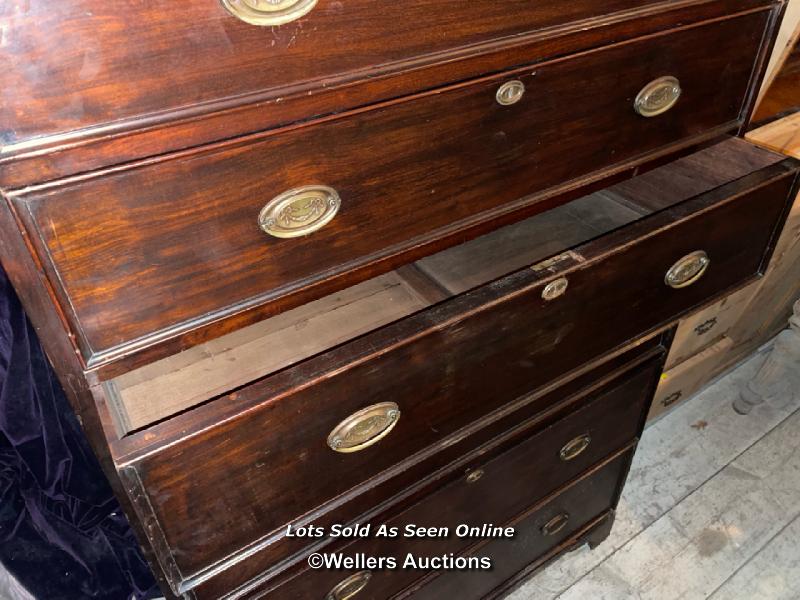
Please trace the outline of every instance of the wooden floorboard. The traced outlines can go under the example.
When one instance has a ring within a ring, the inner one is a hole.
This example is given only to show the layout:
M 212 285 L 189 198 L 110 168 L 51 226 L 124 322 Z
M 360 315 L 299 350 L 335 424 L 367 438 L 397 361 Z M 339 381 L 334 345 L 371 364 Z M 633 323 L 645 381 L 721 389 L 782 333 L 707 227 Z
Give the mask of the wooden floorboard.
M 658 600 L 784 598 L 800 599 L 800 536 L 796 535 L 800 503 L 800 417 L 798 398 L 781 408 L 767 407 L 743 418 L 729 408 L 741 385 L 753 377 L 764 358 L 758 354 L 691 400 L 656 422 L 645 431 L 620 506 L 617 522 L 610 538 L 593 551 L 585 547 L 562 558 L 511 594 L 507 600 L 602 600 L 647 599 Z M 760 572 L 767 572 L 769 580 L 761 580 Z
M 711 600 L 751 600 L 756 599 L 783 600 L 795 600 L 800 597 L 800 554 L 798 543 L 800 539 L 800 517 L 796 517 L 777 534 L 744 565 L 732 574 L 711 596 Z

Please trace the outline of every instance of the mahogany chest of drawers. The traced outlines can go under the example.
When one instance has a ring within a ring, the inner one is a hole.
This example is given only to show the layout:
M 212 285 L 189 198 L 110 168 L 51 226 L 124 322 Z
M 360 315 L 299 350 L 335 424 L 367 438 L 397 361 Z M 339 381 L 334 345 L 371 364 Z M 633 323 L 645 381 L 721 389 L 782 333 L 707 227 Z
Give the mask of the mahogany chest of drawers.
M 799 164 L 742 141 L 784 3 L 767 0 L 456 1 L 452 0 L 205 0 L 170 8 L 154 3 L 35 0 L 3 4 L 0 124 L 0 258 L 125 509 L 167 598 L 350 599 L 496 597 L 568 548 L 606 537 L 678 318 L 763 274 L 794 194 Z M 376 536 L 381 529 L 431 528 L 447 535 Z M 347 558 L 346 566 L 316 568 L 316 556 Z M 370 535 L 330 536 L 341 525 Z M 484 535 L 486 529 L 513 528 L 512 537 Z

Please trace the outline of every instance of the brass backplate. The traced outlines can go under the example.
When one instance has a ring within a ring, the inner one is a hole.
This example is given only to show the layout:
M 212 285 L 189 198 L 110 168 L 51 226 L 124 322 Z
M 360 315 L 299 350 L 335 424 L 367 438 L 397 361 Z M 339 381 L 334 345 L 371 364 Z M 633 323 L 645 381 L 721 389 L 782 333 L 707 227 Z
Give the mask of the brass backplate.
M 556 534 L 566 526 L 569 520 L 569 514 L 565 512 L 555 516 L 542 526 L 542 533 L 547 536 L 551 536 Z
M 300 237 L 314 232 L 320 229 L 332 220 L 337 213 L 341 204 L 341 200 L 336 190 L 327 186 L 313 185 L 293 189 L 278 195 L 265 205 L 260 212 L 258 219 L 261 229 L 273 237 L 284 238 Z
M 223 7 L 234 16 L 247 23 L 260 26 L 278 26 L 296 20 L 310 12 L 316 4 L 318 0 L 221 0 Z
M 691 285 L 698 281 L 705 273 L 710 263 L 710 259 L 705 251 L 699 250 L 684 256 L 674 263 L 665 276 L 665 284 L 676 289 L 683 288 Z
M 565 294 L 568 287 L 568 279 L 564 277 L 561 277 L 547 284 L 542 291 L 542 298 L 546 301 L 551 301 Z
M 332 450 L 342 453 L 353 453 L 370 447 L 385 437 L 396 425 L 400 417 L 399 406 L 393 402 L 384 402 L 369 406 L 351 415 L 339 423 L 328 436 L 327 443 Z
M 655 79 L 644 86 L 637 96 L 634 103 L 634 107 L 637 113 L 644 117 L 654 117 L 664 113 L 671 109 L 677 102 L 681 95 L 682 90 L 678 79 L 672 76 L 665 76 Z
M 498 103 L 504 106 L 512 105 L 518 102 L 523 97 L 525 90 L 525 85 L 520 80 L 511 80 L 501 85 L 496 92 L 496 99 Z
M 587 449 L 591 442 L 591 436 L 588 434 L 583 434 L 571 440 L 563 446 L 559 454 L 561 460 L 566 462 L 575 459 Z

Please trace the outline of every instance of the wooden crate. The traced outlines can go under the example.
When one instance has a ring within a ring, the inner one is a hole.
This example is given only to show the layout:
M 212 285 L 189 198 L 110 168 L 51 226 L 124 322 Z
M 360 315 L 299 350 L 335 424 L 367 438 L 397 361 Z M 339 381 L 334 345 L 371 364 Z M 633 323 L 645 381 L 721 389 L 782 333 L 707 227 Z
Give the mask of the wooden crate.
M 697 354 L 665 371 L 662 375 L 648 415 L 648 421 L 652 421 L 669 410 L 689 399 L 729 366 L 728 364 L 730 352 L 734 345 L 733 340 L 727 336 L 723 338 Z
M 758 289 L 735 326 L 732 335 L 737 344 L 749 344 L 755 348 L 764 343 L 786 327 L 794 301 L 800 298 L 800 195 L 794 203 L 778 241 L 771 261 Z M 800 113 L 796 113 L 750 132 L 747 137 L 752 142 L 800 159 Z
M 738 322 L 745 309 L 757 292 L 762 282 L 758 280 L 733 293 L 717 302 L 688 316 L 680 322 L 665 366 L 666 371 L 702 351 L 726 336 L 731 328 Z

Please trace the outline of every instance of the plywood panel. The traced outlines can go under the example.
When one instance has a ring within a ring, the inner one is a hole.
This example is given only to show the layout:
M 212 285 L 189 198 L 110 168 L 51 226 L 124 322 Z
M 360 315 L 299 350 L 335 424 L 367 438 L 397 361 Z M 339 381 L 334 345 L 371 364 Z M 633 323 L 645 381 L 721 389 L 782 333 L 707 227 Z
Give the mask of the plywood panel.
M 671 408 L 688 399 L 714 378 L 726 366 L 726 356 L 734 344 L 730 337 L 724 337 L 716 343 L 669 370 L 663 373 L 648 415 L 648 419 L 652 420 Z
M 667 370 L 684 361 L 720 340 L 741 317 L 746 307 L 760 287 L 761 280 L 754 282 L 716 302 L 707 308 L 699 310 L 680 322 L 665 366 Z

